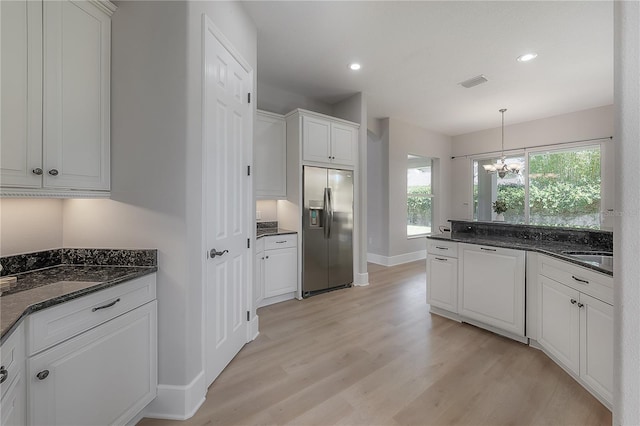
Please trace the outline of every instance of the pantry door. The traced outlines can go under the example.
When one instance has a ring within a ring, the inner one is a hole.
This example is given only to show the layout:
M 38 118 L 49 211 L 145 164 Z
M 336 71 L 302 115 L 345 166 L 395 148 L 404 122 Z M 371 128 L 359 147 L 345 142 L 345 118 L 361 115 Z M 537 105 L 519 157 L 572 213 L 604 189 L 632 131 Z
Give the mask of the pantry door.
M 251 250 L 248 246 L 252 216 L 251 193 L 251 181 L 246 168 L 251 162 L 252 124 L 252 109 L 248 98 L 253 86 L 253 72 L 228 43 L 225 38 L 207 17 L 203 16 L 204 45 L 203 76 L 203 177 L 204 221 L 206 256 L 204 274 L 204 302 L 205 366 L 207 385 L 211 384 L 247 341 L 249 291 L 252 277 Z

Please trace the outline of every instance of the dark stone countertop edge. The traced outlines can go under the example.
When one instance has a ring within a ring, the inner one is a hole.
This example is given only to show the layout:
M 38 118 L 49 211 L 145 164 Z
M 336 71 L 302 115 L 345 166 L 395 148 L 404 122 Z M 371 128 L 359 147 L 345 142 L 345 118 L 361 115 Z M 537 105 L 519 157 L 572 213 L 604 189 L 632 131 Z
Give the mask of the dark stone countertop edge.
M 281 228 L 276 229 L 278 230 L 269 230 L 261 234 L 256 236 L 256 240 L 266 236 L 273 236 L 282 235 L 297 234 L 297 231 L 294 231 Z
M 3 344 L 20 324 L 29 314 L 81 297 L 129 281 L 158 271 L 157 266 L 151 266 L 131 273 L 108 281 L 97 283 L 96 285 L 79 290 L 63 295 L 29 305 L 25 310 L 4 333 L 0 337 L 0 345 Z
M 613 271 L 605 268 L 602 268 L 592 264 L 584 262 L 578 259 L 558 252 L 548 247 L 534 246 L 526 244 L 520 244 L 512 242 L 480 238 L 467 238 L 449 237 L 441 235 L 430 235 L 426 237 L 431 239 L 480 245 L 484 245 L 503 248 L 508 248 L 536 252 L 554 257 L 606 275 L 613 276 Z M 574 249 L 578 250 L 581 248 L 573 246 Z M 563 250 L 569 250 L 569 248 L 563 248 Z

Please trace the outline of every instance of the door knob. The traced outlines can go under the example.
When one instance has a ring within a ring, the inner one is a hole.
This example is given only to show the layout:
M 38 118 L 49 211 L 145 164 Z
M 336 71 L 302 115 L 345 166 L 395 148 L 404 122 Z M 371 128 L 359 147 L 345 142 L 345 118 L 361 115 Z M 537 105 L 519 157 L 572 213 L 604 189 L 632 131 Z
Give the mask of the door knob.
M 210 258 L 214 258 L 217 256 L 221 256 L 228 252 L 228 250 L 225 250 L 218 252 L 215 248 L 211 249 L 211 250 L 209 254 Z

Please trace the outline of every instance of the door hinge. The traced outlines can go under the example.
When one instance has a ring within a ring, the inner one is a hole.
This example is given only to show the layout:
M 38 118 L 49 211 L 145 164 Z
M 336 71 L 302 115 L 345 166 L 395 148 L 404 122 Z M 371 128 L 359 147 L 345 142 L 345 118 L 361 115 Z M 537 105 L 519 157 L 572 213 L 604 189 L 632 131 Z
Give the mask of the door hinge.
M 247 167 L 247 176 L 251 176 L 251 167 L 249 164 Z
M 251 94 L 249 91 L 248 96 L 248 103 L 251 103 Z
M 247 321 L 250 321 L 250 311 L 247 311 Z
M 247 248 L 250 248 L 250 238 L 248 238 L 247 241 Z

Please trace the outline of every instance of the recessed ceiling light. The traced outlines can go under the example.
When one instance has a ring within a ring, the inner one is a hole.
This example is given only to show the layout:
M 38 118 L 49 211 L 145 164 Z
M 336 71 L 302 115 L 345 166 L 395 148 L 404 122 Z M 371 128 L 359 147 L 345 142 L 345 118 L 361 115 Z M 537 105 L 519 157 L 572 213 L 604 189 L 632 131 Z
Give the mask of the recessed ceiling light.
M 351 63 L 349 66 L 350 69 L 356 71 L 361 69 L 361 65 L 358 63 Z
M 536 58 L 537 57 L 537 53 L 528 53 L 518 57 L 517 60 L 520 62 L 525 62 L 530 61 Z

